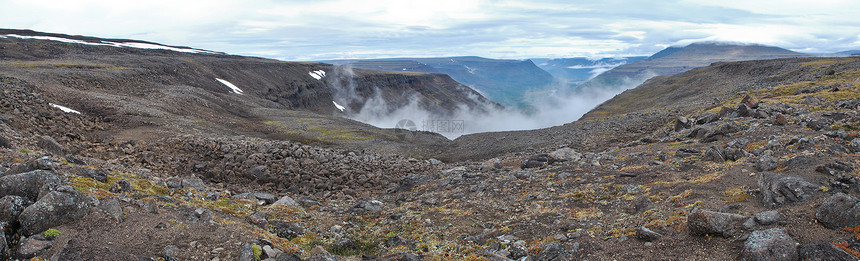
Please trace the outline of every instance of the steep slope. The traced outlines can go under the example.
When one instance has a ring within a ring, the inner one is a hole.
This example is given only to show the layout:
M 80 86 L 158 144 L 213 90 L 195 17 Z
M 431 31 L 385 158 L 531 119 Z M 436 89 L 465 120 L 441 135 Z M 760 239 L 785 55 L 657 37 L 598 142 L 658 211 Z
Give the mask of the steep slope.
M 180 127 L 192 130 L 271 137 L 322 143 L 380 143 L 372 141 L 402 141 L 393 130 L 384 130 L 343 118 L 360 111 L 368 100 L 384 103 L 389 112 L 416 100 L 422 109 L 443 116 L 462 108 L 479 111 L 497 106 L 473 90 L 442 74 L 353 70 L 320 63 L 293 63 L 257 58 L 226 55 L 215 52 L 136 41 L 50 34 L 18 30 L 0 30 L 0 66 L 4 75 L 21 79 L 37 86 L 41 92 L 55 103 L 73 108 L 83 113 L 97 115 L 105 121 L 115 121 L 126 126 L 137 126 L 147 130 Z M 443 137 L 423 133 L 429 140 L 444 141 Z
M 619 66 L 599 75 L 582 86 L 586 88 L 614 87 L 626 79 L 639 79 L 644 80 L 654 76 L 675 74 L 699 67 L 706 66 L 715 62 L 722 62 L 752 60 L 770 59 L 796 57 L 805 57 L 811 55 L 799 53 L 776 47 L 757 45 L 738 45 L 726 43 L 696 43 L 683 47 L 669 47 L 651 56 L 644 60 Z
M 522 107 L 526 106 L 524 99 L 530 92 L 541 91 L 553 82 L 553 76 L 542 70 L 529 60 L 522 61 L 516 60 L 502 60 L 477 57 L 446 57 L 442 58 L 407 58 L 323 61 L 340 65 L 348 64 L 356 68 L 377 69 L 392 71 L 408 71 L 441 73 L 449 75 L 454 79 L 479 91 L 488 98 L 503 105 L 511 107 Z

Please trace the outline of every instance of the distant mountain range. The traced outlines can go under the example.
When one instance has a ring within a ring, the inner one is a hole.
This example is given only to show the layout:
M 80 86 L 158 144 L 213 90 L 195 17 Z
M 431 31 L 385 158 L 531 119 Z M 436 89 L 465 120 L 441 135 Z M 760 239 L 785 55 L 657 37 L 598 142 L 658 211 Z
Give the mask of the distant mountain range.
M 441 73 L 447 74 L 457 81 L 469 86 L 478 91 L 488 98 L 494 101 L 509 107 L 522 108 L 528 106 L 525 101 L 525 97 L 531 92 L 541 91 L 550 86 L 554 80 L 553 75 L 541 69 L 530 60 L 501 60 L 469 56 L 467 57 L 420 58 L 401 58 L 357 60 L 339 60 L 319 61 L 337 65 L 349 65 L 355 68 L 372 69 L 378 70 Z
M 605 58 L 599 59 L 591 59 L 582 57 L 576 58 L 561 58 L 557 59 L 539 58 L 530 58 L 537 66 L 551 74 L 560 81 L 566 83 L 576 85 L 587 81 L 595 77 L 600 74 L 618 66 L 644 60 L 649 56 L 633 56 L 631 57 Z
M 742 45 L 723 43 L 695 43 L 684 47 L 669 47 L 643 60 L 619 66 L 605 72 L 584 84 L 582 88 L 602 88 L 618 86 L 631 79 L 643 81 L 654 76 L 676 74 L 695 68 L 709 65 L 716 62 L 723 62 L 800 57 L 808 57 L 814 55 L 800 53 L 777 47 L 758 45 Z

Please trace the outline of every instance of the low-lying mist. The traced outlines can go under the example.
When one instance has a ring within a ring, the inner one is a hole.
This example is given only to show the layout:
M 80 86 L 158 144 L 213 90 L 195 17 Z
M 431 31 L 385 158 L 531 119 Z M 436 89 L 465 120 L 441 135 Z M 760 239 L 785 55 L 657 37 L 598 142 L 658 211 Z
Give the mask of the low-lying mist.
M 451 139 L 467 134 L 489 132 L 537 129 L 561 125 L 575 121 L 590 110 L 605 101 L 626 90 L 637 86 L 650 77 L 644 77 L 640 79 L 626 79 L 617 85 L 609 86 L 591 86 L 580 88 L 576 86 L 557 83 L 540 91 L 530 92 L 523 99 L 529 105 L 527 109 L 502 108 L 485 102 L 480 102 L 478 97 L 469 97 L 481 106 L 477 108 L 469 108 L 463 104 L 451 114 L 442 115 L 422 108 L 420 99 L 416 94 L 407 105 L 393 108 L 379 94 L 364 100 L 364 104 L 358 112 L 348 113 L 346 117 L 382 128 L 397 128 L 435 132 Z M 360 100 L 360 97 L 355 97 L 355 86 L 348 86 L 353 83 L 339 83 L 345 85 L 337 87 L 335 98 L 342 104 Z

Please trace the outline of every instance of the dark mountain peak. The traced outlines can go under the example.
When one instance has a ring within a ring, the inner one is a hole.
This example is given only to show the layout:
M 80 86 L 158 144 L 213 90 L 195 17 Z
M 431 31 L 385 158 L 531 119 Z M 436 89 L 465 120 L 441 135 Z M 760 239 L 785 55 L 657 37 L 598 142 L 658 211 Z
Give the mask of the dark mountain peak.
M 657 59 L 673 54 L 678 51 L 684 48 L 685 47 L 669 47 L 663 50 L 662 50 L 647 58 L 646 60 L 652 60 Z
M 709 41 L 707 42 L 699 42 L 690 44 L 684 47 L 669 47 L 649 58 L 649 60 L 657 59 L 666 57 L 671 58 L 694 56 L 707 59 L 723 59 L 721 58 L 731 59 L 734 57 L 742 58 L 747 57 L 759 57 L 764 58 L 793 57 L 802 56 L 803 54 L 788 50 L 783 48 L 758 44 L 750 44 L 726 42 L 719 42 Z

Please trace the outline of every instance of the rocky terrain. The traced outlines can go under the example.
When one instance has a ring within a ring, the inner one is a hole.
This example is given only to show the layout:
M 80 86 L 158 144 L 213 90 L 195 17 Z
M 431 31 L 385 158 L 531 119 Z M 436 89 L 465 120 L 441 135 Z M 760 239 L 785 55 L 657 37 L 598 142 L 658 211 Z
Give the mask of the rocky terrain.
M 277 94 L 267 98 L 254 84 L 235 82 L 246 94 L 236 99 L 223 84 L 169 84 L 186 73 L 171 74 L 169 70 L 116 69 L 84 62 L 74 54 L 88 47 L 42 41 L 0 39 L 4 49 L 23 56 L 4 56 L 0 76 L 0 260 L 662 260 L 857 260 L 860 256 L 860 189 L 858 163 L 860 148 L 860 58 L 811 58 L 721 63 L 675 75 L 655 78 L 602 104 L 579 121 L 547 129 L 466 135 L 451 142 L 434 134 L 378 129 L 331 115 L 331 108 L 318 112 L 288 107 L 294 100 Z M 329 133 L 330 142 L 286 130 L 359 126 L 373 137 L 362 140 L 350 132 Z M 162 63 L 151 56 L 186 57 L 169 51 L 115 50 L 115 61 L 142 59 Z M 296 127 L 262 116 L 286 118 L 305 125 Z M 293 66 L 326 66 L 313 64 L 270 68 L 274 75 Z M 195 57 L 193 61 L 232 59 L 236 57 Z M 312 80 L 305 67 L 294 74 Z M 44 52 L 68 58 L 39 58 Z

